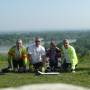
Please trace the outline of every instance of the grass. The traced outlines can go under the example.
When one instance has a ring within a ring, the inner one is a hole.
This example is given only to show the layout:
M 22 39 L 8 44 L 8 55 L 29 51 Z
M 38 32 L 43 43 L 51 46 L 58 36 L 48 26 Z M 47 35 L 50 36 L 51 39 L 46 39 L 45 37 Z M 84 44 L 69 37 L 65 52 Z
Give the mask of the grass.
M 45 75 L 35 76 L 34 73 L 7 73 L 4 75 L 0 75 L 0 88 L 11 87 L 15 87 L 29 84 L 33 84 L 44 83 L 64 83 L 76 85 L 90 88 L 90 63 L 89 59 L 81 59 L 77 68 L 76 73 L 62 73 L 59 75 Z M 2 56 L 1 54 L 0 59 L 0 68 L 2 68 L 6 67 L 7 62 L 6 61 L 6 56 Z

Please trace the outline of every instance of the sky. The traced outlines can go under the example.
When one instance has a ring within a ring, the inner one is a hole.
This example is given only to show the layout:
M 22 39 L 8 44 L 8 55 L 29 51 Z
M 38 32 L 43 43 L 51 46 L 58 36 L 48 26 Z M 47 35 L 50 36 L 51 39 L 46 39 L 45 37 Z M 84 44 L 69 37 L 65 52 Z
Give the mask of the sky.
M 3 31 L 19 31 L 32 30 L 30 31 L 39 30 L 83 30 L 90 29 L 90 0 L 0 0 L 0 32 Z

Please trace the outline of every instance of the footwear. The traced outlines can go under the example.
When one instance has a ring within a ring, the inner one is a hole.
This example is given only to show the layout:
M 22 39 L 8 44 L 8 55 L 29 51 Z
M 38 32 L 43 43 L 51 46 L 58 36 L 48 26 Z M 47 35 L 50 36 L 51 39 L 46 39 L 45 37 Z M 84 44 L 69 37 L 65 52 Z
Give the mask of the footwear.
M 44 72 L 45 72 L 45 68 L 43 66 L 41 71 Z
M 17 72 L 18 72 L 18 69 L 16 68 L 12 71 Z
M 9 72 L 9 68 L 7 67 L 5 68 L 4 68 L 0 71 L 5 73 Z
M 75 73 L 75 70 L 73 70 L 72 73 Z
M 35 74 L 36 76 L 40 75 L 39 71 L 36 71 Z

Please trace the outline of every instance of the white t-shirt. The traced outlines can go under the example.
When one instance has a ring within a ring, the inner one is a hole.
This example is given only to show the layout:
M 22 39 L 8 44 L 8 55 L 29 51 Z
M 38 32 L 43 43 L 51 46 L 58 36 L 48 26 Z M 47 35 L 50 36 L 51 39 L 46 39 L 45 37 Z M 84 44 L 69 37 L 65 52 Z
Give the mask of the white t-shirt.
M 37 46 L 35 44 L 31 44 L 28 48 L 28 54 L 32 55 L 31 56 L 31 60 L 32 58 L 31 63 L 34 64 L 40 62 L 42 62 L 42 56 L 45 55 L 45 48 L 43 46 L 39 45 L 39 47 L 35 47 Z

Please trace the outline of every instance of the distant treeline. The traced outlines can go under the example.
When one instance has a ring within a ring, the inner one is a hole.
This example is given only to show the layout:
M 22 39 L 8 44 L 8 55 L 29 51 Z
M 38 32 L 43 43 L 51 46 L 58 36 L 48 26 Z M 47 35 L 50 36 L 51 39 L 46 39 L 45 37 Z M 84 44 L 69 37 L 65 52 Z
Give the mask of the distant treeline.
M 57 40 L 55 41 L 59 41 L 61 42 L 57 45 L 61 48 L 62 43 L 63 39 L 67 38 L 68 39 L 76 39 L 76 42 L 71 44 L 73 44 L 73 45 L 76 49 L 76 50 L 80 56 L 82 56 L 89 52 L 90 48 L 90 31 L 60 31 L 54 32 L 56 31 L 50 32 L 52 31 L 48 32 L 28 32 L 24 33 L 26 32 L 22 33 L 15 33 L 5 34 L 7 33 L 3 34 L 0 34 L 0 46 L 7 46 L 5 45 L 9 46 L 10 44 L 10 46 L 14 44 L 15 44 L 16 40 L 19 38 L 21 38 L 25 44 L 30 43 L 28 42 L 33 41 L 36 36 L 39 36 L 44 39 L 45 45 L 45 47 L 48 47 L 47 42 L 51 40 L 52 39 Z

